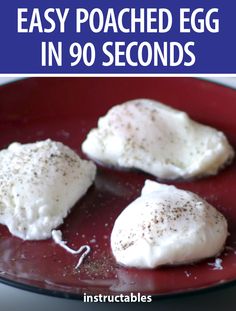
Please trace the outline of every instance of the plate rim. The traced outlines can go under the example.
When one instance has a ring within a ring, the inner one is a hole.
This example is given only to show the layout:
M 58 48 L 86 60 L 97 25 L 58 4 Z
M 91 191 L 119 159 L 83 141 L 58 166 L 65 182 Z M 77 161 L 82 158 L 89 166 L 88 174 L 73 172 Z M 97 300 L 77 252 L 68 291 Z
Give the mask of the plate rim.
M 32 293 L 44 295 L 51 297 L 83 301 L 84 294 L 77 294 L 69 292 L 66 292 L 58 290 L 54 290 L 45 288 L 41 288 L 37 286 L 28 285 L 18 281 L 11 280 L 0 275 L 0 283 L 9 286 Z M 165 299 L 182 297 L 209 293 L 218 290 L 222 290 L 236 285 L 236 278 L 229 281 L 218 282 L 218 283 L 209 286 L 205 286 L 200 288 L 192 288 L 173 292 L 167 293 L 154 294 L 142 293 L 140 292 L 141 295 L 150 296 L 152 297 L 152 301 L 156 301 L 161 299 Z M 115 296 L 120 294 L 118 293 L 116 294 L 106 294 L 109 296 Z M 88 295 L 95 296 L 99 294 L 90 294 Z M 125 295 L 129 295 L 131 293 L 125 293 Z

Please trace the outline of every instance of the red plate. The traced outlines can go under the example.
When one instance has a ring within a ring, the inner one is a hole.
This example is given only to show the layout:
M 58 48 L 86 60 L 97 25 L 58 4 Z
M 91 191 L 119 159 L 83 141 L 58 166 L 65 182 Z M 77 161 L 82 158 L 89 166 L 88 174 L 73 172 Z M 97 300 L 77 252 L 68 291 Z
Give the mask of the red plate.
M 30 290 L 59 296 L 80 298 L 83 293 L 92 294 L 113 294 L 139 292 L 143 294 L 164 295 L 194 291 L 228 283 L 236 279 L 236 206 L 235 202 L 236 176 L 236 162 L 216 176 L 194 181 L 174 183 L 180 188 L 190 190 L 205 198 L 225 215 L 229 223 L 230 236 L 227 242 L 227 248 L 221 256 L 223 269 L 215 270 L 207 263 L 212 263 L 215 259 L 209 259 L 198 264 L 152 270 L 127 269 L 117 266 L 111 254 L 109 238 L 115 219 L 128 204 L 138 196 L 146 178 L 154 178 L 144 173 L 116 171 L 99 167 L 95 183 L 84 198 L 76 205 L 62 227 L 63 235 L 70 246 L 77 248 L 83 244 L 91 244 L 92 252 L 78 272 L 73 269 L 79 258 L 66 252 L 51 240 L 25 242 L 11 235 L 5 226 L 0 225 L 0 274 L 2 282 Z M 90 128 L 95 126 L 98 117 L 104 114 L 111 106 L 131 99 L 143 97 L 155 99 L 188 112 L 194 119 L 224 131 L 232 144 L 236 147 L 236 91 L 211 83 L 195 79 L 183 78 L 36 78 L 17 82 L 0 88 L 0 147 L 3 148 L 13 141 L 18 141 L 23 143 L 50 138 L 61 141 L 73 148 L 82 156 L 80 145 Z

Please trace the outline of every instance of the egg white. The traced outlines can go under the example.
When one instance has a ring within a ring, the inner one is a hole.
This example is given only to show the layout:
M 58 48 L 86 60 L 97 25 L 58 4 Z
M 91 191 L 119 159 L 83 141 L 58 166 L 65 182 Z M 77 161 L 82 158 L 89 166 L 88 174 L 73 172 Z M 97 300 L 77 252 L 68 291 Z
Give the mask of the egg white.
M 98 120 L 98 127 L 91 130 L 82 145 L 82 149 L 89 157 L 107 165 L 128 168 L 136 168 L 163 179 L 192 178 L 207 175 L 213 175 L 232 160 L 234 152 L 225 135 L 221 132 L 211 127 L 200 124 L 190 119 L 186 113 L 172 108 L 155 101 L 146 99 L 137 99 L 115 106 L 109 110 L 107 114 Z
M 0 223 L 7 226 L 9 230 L 12 234 L 25 240 L 35 240 L 51 238 L 51 231 L 61 224 L 75 203 L 84 195 L 95 179 L 96 169 L 95 165 L 90 161 L 82 160 L 73 150 L 59 142 L 48 140 L 27 144 L 12 143 L 7 149 L 0 151 Z
M 223 249 L 228 233 L 227 226 L 227 222 L 224 216 L 211 205 L 197 195 L 191 192 L 178 189 L 174 186 L 170 186 L 147 180 L 142 190 L 141 196 L 134 201 L 123 210 L 116 220 L 111 235 L 111 245 L 112 251 L 117 262 L 122 265 L 129 267 L 146 268 L 153 268 L 164 265 L 176 265 L 196 262 L 202 259 L 218 255 Z

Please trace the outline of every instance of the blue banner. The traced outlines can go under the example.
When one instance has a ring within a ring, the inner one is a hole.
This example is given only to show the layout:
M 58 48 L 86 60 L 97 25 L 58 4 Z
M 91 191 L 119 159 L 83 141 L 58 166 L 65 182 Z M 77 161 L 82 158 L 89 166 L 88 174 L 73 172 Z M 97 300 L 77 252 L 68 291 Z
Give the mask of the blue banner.
M 57 73 L 64 74 L 68 73 L 83 74 L 161 74 L 200 73 L 236 73 L 236 47 L 235 40 L 236 18 L 236 1 L 208 0 L 159 0 L 155 1 L 151 0 L 102 0 L 98 1 L 92 0 L 38 0 L 24 1 L 8 0 L 0 2 L 0 34 L 1 38 L 0 59 L 0 73 L 23 74 Z

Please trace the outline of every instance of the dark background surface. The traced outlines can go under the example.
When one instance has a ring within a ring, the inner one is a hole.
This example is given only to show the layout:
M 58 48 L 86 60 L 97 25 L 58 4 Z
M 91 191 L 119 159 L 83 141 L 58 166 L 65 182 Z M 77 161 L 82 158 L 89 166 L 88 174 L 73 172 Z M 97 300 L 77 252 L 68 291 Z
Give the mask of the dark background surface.
M 124 311 L 129 310 L 130 307 L 134 307 L 137 311 L 145 309 L 145 310 L 168 311 L 172 310 L 179 311 L 185 311 L 189 310 L 193 311 L 206 310 L 212 310 L 216 311 L 221 310 L 235 310 L 236 285 L 225 289 L 220 289 L 215 291 L 198 294 L 158 300 L 156 300 L 151 303 L 128 304 L 126 303 L 115 304 L 95 303 L 86 304 L 80 301 L 57 298 L 40 295 L 27 292 L 17 289 L 9 287 L 4 285 L 0 285 L 0 311 L 39 311 L 43 310 L 62 311 L 68 310 L 72 311 L 81 310 L 87 310 L 85 311 L 96 310 L 100 311 L 112 310 L 116 311 L 122 309 Z

